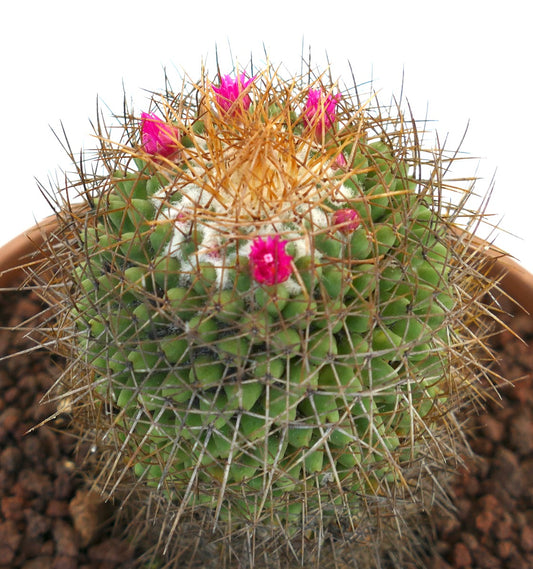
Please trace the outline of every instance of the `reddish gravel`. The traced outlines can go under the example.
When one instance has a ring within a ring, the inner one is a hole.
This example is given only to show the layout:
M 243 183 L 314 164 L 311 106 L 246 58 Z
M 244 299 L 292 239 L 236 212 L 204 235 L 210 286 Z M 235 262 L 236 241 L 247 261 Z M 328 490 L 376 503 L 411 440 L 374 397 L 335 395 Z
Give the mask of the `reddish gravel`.
M 75 473 L 73 454 L 74 441 L 69 435 L 55 429 L 59 424 L 30 429 L 50 415 L 52 404 L 38 404 L 58 373 L 52 359 L 41 350 L 0 362 L 0 569 L 125 569 L 134 566 L 135 549 L 126 541 L 113 537 L 109 525 L 104 522 L 111 512 L 97 497 L 85 491 L 83 481 Z M 516 385 L 502 389 L 502 400 L 489 404 L 486 413 L 471 418 L 474 433 L 471 443 L 479 458 L 470 461 L 456 479 L 454 500 L 458 515 L 437 521 L 437 552 L 427 564 L 427 569 L 533 569 L 533 319 L 521 315 L 512 320 L 511 327 L 525 342 L 506 332 L 497 337 L 496 347 L 499 351 L 499 374 Z M 12 327 L 40 311 L 39 303 L 32 295 L 18 293 L 0 293 L 0 324 Z M 23 331 L 15 333 L 0 329 L 0 355 L 33 347 Z
M 105 532 L 105 519 L 109 517 L 109 508 L 95 496 L 83 490 L 83 481 L 75 475 L 73 457 L 74 440 L 67 434 L 54 429 L 57 425 L 43 426 L 35 430 L 31 429 L 50 415 L 53 408 L 51 404 L 39 404 L 42 398 L 58 375 L 50 356 L 40 349 L 27 355 L 0 361 L 0 569 L 125 569 L 132 566 L 134 555 L 133 547 L 125 541 L 111 537 L 109 528 Z M 40 311 L 41 307 L 34 297 L 27 294 L 2 292 L 0 299 L 0 323 L 7 327 L 14 327 Z M 2 329 L 0 333 L 0 356 L 31 348 L 34 344 L 23 330 L 15 333 Z
M 458 475 L 454 488 L 454 502 L 458 512 L 455 517 L 438 521 L 438 554 L 433 560 L 433 569 L 533 569 L 533 318 L 523 315 L 508 319 L 510 327 L 519 338 L 508 331 L 499 334 L 494 343 L 498 353 L 498 363 L 496 370 L 501 377 L 513 382 L 512 386 L 500 387 L 501 400 L 488 403 L 485 413 L 471 417 L 473 432 L 471 446 L 479 458 L 471 461 Z

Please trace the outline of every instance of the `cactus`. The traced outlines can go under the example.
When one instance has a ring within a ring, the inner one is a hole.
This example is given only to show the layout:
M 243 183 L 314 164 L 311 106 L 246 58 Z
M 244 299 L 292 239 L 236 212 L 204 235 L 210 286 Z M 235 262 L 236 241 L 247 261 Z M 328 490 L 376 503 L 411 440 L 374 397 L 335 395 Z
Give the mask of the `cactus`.
M 112 496 L 127 497 L 132 504 L 148 504 L 146 518 L 160 531 L 158 552 L 177 563 L 188 556 L 216 567 L 328 566 L 325 541 L 337 534 L 338 547 L 362 563 L 364 536 L 377 546 L 408 530 L 403 521 L 411 511 L 426 507 L 428 496 L 440 496 L 439 475 L 456 457 L 462 434 L 453 413 L 472 392 L 477 373 L 471 353 L 480 341 L 470 330 L 481 312 L 480 299 L 490 284 L 463 255 L 464 247 L 451 229 L 461 211 L 442 207 L 444 156 L 423 151 L 414 122 L 410 125 L 398 109 L 385 110 L 360 103 L 354 91 L 341 92 L 322 78 L 285 80 L 269 69 L 252 76 L 221 77 L 212 84 L 206 76 L 189 90 L 152 97 L 152 112 L 125 116 L 118 142 L 98 123 L 100 147 L 93 175 L 85 174 L 83 161 L 61 207 L 62 230 L 52 248 L 56 260 L 54 286 L 46 288 L 57 308 L 57 341 L 71 362 L 61 380 L 77 422 L 98 450 L 97 485 Z M 83 197 L 83 206 L 71 206 L 72 187 Z

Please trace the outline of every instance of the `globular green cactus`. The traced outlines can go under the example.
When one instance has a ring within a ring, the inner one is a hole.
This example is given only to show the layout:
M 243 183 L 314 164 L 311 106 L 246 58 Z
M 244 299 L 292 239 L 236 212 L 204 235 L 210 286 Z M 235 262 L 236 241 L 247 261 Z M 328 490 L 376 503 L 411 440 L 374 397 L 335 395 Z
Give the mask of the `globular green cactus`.
M 486 283 L 461 256 L 462 249 L 451 228 L 458 212 L 442 208 L 443 156 L 423 152 L 414 123 L 408 124 L 400 111 L 385 113 L 318 79 L 306 84 L 305 78 L 285 80 L 269 69 L 254 76 L 221 77 L 214 85 L 205 77 L 188 92 L 166 93 L 151 100 L 155 111 L 125 119 L 118 143 L 100 127 L 99 161 L 93 176 L 82 173 L 77 183 L 86 206 L 63 210 L 64 237 L 57 251 L 60 299 L 58 338 L 72 362 L 63 379 L 76 416 L 100 453 L 98 484 L 108 492 L 151 500 L 147 518 L 161 531 L 161 549 L 174 560 L 211 558 L 215 567 L 328 566 L 323 543 L 334 533 L 359 561 L 362 536 L 378 543 L 385 524 L 400 533 L 408 510 L 427 506 L 425 496 L 439 491 L 434 482 L 449 460 L 456 459 L 455 440 L 461 438 L 452 414 L 475 381 L 469 356 L 477 339 L 468 331 Z

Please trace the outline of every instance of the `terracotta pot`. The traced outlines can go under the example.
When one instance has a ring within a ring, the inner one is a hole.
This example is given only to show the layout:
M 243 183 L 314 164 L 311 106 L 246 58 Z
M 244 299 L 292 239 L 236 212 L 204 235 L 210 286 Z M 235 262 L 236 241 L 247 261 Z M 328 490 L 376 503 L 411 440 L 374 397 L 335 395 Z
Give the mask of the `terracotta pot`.
M 53 214 L 11 240 L 0 248 L 0 288 L 16 287 L 21 288 L 25 279 L 31 272 L 31 267 L 36 268 L 44 259 L 46 255 L 44 245 L 58 228 L 58 217 Z M 72 209 L 68 214 L 75 216 L 85 211 L 87 206 L 82 203 L 72 204 Z
M 485 269 L 486 274 L 499 282 L 499 286 L 503 293 L 519 305 L 521 309 L 529 315 L 533 315 L 533 274 L 516 262 L 511 256 L 492 244 L 460 229 L 456 229 L 456 234 L 465 244 L 470 252 L 474 255 L 482 257 L 482 265 Z
M 533 314 L 533 275 L 526 270 L 511 258 L 495 247 L 467 233 L 458 233 L 458 238 L 462 240 L 467 250 L 474 256 L 482 255 L 486 273 L 499 281 L 503 291 L 517 302 L 526 310 Z M 54 215 L 15 238 L 0 248 L 0 292 L 3 287 L 23 287 L 26 270 L 42 261 L 45 250 L 42 246 L 57 228 L 57 221 Z M 96 510 L 94 497 L 81 489 L 71 501 L 77 504 L 84 525 L 87 518 L 86 508 L 94 516 L 94 511 L 103 512 L 103 505 L 99 506 L 102 510 Z M 117 547 L 123 547 L 125 552 L 124 557 L 132 562 L 134 551 L 127 549 L 129 543 L 110 539 L 104 533 L 102 544 L 109 545 L 110 559 L 116 559 L 115 551 Z M 439 534 L 440 544 L 450 548 L 456 547 L 456 538 L 449 542 Z M 65 464 L 72 457 L 59 455 L 58 464 Z M 471 538 L 473 529 L 467 528 L 469 531 L 464 534 Z M 73 488 L 79 481 L 76 477 L 72 482 Z M 516 416 L 524 416 L 526 412 L 516 412 Z M 100 541 L 96 541 L 95 547 L 101 547 Z M 500 445 L 508 451 L 503 440 Z M 69 518 L 61 524 L 72 523 Z M 76 529 L 76 519 L 72 525 Z M 462 495 L 462 504 L 466 498 Z M 490 468 L 490 472 L 498 470 Z M 508 339 L 513 339 L 509 333 Z M 109 515 L 108 509 L 104 515 Z M 79 500 L 80 496 L 86 500 Z M 459 563 L 452 566 L 459 567 Z M 518 402 L 521 398 L 515 398 Z M 479 432 L 483 432 L 480 426 Z
M 42 245 L 57 227 L 57 220 L 55 215 L 53 215 L 26 231 L 11 240 L 0 248 L 0 289 L 20 285 L 31 266 L 39 262 L 43 259 Z
M 514 300 L 527 313 L 533 315 L 533 275 L 519 264 L 510 256 L 493 245 L 457 228 L 456 233 L 471 253 L 483 256 L 483 265 L 488 275 L 500 282 L 500 287 L 504 293 Z M 32 266 L 42 261 L 43 257 L 42 245 L 57 227 L 57 220 L 55 215 L 48 218 L 16 237 L 0 248 L 0 288 L 14 286 L 21 283 L 27 270 Z

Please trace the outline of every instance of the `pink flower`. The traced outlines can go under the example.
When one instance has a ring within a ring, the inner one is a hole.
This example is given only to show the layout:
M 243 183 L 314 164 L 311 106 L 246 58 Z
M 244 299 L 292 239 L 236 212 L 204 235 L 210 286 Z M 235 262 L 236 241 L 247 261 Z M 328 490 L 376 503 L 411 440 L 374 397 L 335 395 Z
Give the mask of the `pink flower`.
M 322 137 L 333 125 L 336 119 L 336 106 L 342 96 L 339 92 L 334 96 L 330 94 L 325 95 L 321 89 L 310 89 L 303 116 L 304 120 L 309 127 L 315 128 L 316 137 Z
M 232 114 L 238 112 L 239 108 L 234 105 L 236 101 L 239 101 L 240 110 L 248 110 L 251 103 L 251 99 L 249 95 L 243 93 L 256 77 L 246 80 L 246 76 L 243 72 L 237 79 L 233 79 L 231 76 L 227 75 L 222 78 L 219 87 L 213 86 L 212 87 L 216 94 L 216 103 L 226 112 L 232 110 Z
M 157 154 L 166 157 L 176 152 L 176 148 L 179 138 L 179 132 L 177 128 L 167 123 L 159 118 L 153 113 L 145 113 L 143 112 L 141 116 L 141 142 L 146 152 L 153 155 Z
M 333 226 L 336 226 L 337 230 L 343 233 L 348 234 L 354 231 L 359 227 L 360 223 L 360 215 L 355 209 L 342 209 L 336 210 L 333 214 Z
M 250 262 L 253 278 L 261 284 L 272 285 L 286 281 L 291 274 L 292 270 L 291 263 L 292 257 L 285 252 L 286 241 L 281 241 L 278 235 L 273 237 L 267 236 L 266 241 L 259 237 L 253 240 L 250 255 Z
M 346 159 L 343 153 L 341 152 L 336 158 L 334 162 L 335 166 L 339 168 L 344 169 L 346 168 L 348 164 Z

